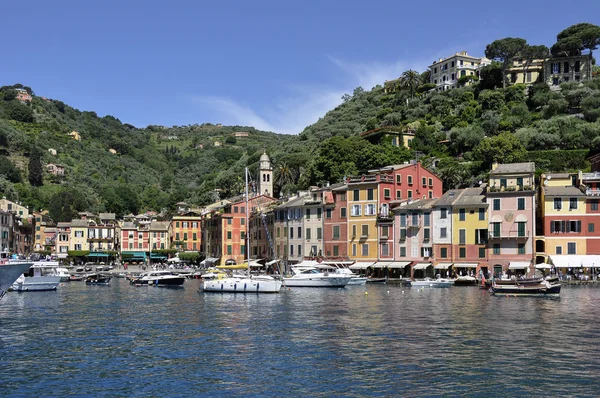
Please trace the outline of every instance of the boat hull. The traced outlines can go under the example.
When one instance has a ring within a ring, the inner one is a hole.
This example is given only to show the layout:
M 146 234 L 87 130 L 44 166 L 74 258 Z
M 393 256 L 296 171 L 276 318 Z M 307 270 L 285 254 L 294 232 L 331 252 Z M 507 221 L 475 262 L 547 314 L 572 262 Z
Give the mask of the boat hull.
M 186 278 L 182 276 L 182 277 L 171 278 L 167 278 L 142 280 L 141 283 L 144 284 L 155 286 L 182 286 L 184 283 Z
M 366 284 L 368 278 L 364 277 L 352 277 L 348 283 L 347 285 L 354 285 L 354 286 L 358 285 L 362 285 Z
M 284 278 L 284 282 L 286 287 L 344 287 L 349 284 L 351 278 L 345 277 L 338 277 L 332 276 L 330 277 L 322 277 L 300 278 Z
M 424 280 L 422 281 L 412 281 L 411 284 L 412 287 L 421 287 L 442 288 L 448 288 L 454 285 L 454 281 L 450 280 Z
M 3 291 L 8 290 L 18 278 L 30 268 L 34 264 L 30 262 L 24 262 L 22 263 L 9 263 L 0 265 L 0 292 Z
M 218 279 L 205 280 L 202 284 L 202 290 L 205 292 L 216 292 L 239 293 L 275 293 L 279 292 L 282 286 L 282 281 L 273 279 L 238 278 L 220 278 Z
M 44 276 L 40 277 L 29 277 L 21 278 L 25 280 L 17 280 L 12 286 L 13 290 L 20 292 L 33 291 L 48 291 L 57 290 L 58 287 L 61 281 L 59 276 Z
M 543 284 L 539 285 L 496 285 L 492 286 L 492 293 L 495 295 L 524 296 L 531 296 L 535 297 L 546 296 L 559 296 L 561 288 L 561 284 Z

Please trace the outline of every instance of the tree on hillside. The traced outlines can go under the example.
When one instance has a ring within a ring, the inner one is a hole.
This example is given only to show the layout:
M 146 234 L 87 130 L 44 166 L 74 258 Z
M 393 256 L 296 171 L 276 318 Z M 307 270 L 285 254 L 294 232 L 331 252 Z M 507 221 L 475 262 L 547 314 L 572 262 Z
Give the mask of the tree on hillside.
M 485 66 L 480 69 L 479 76 L 479 89 L 482 90 L 491 89 L 495 89 L 503 85 L 503 71 L 501 62 L 494 61 L 489 65 Z
M 283 187 L 289 184 L 295 184 L 298 177 L 296 168 L 291 167 L 287 162 L 283 161 L 277 165 L 276 165 L 275 169 L 274 178 L 274 182 L 279 191 L 281 191 Z
M 43 172 L 41 160 L 41 152 L 37 146 L 34 146 L 30 154 L 28 166 L 28 180 L 32 186 L 39 186 L 43 185 Z
M 70 221 L 74 218 L 77 218 L 78 212 L 84 211 L 88 209 L 88 204 L 84 196 L 74 187 L 69 187 L 63 189 L 52 196 L 50 200 L 48 209 L 50 218 L 56 222 L 66 222 Z
M 537 59 L 543 59 L 548 57 L 549 53 L 549 49 L 544 45 L 530 45 L 526 44 L 522 50 L 519 55 L 523 58 L 523 83 L 526 84 L 526 73 L 528 68 L 533 61 Z
M 557 42 L 552 46 L 551 51 L 553 55 L 558 56 L 565 55 L 569 56 L 580 55 L 583 50 L 588 49 L 591 57 L 593 50 L 597 49 L 600 44 L 600 26 L 588 23 L 579 23 L 566 28 L 557 35 Z
M 523 161 L 526 154 L 526 150 L 519 140 L 512 133 L 504 132 L 496 136 L 484 139 L 477 145 L 473 151 L 473 154 L 475 158 L 483 162 L 489 168 L 493 162 L 510 163 L 514 163 Z
M 422 79 L 421 81 L 421 76 L 417 71 L 413 70 L 407 70 L 401 75 L 400 80 L 400 86 L 403 88 L 410 89 L 411 99 L 414 98 L 414 93 L 417 87 L 421 85 Z
M 485 56 L 490 59 L 502 62 L 502 76 L 503 88 L 506 88 L 506 69 L 508 68 L 514 57 L 522 51 L 526 44 L 526 39 L 518 38 L 507 37 L 507 38 L 497 40 L 486 46 Z

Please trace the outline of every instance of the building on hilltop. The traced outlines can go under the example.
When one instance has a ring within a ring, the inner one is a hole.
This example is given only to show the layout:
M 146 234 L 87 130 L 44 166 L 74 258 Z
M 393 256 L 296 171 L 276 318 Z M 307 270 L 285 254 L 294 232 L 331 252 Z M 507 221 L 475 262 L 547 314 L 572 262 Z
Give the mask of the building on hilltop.
M 508 85 L 517 84 L 523 84 L 530 85 L 543 80 L 544 59 L 535 59 L 530 61 L 528 65 L 524 64 L 528 61 L 518 57 L 513 60 L 506 70 L 505 75 Z
M 434 61 L 429 67 L 430 73 L 430 82 L 436 85 L 436 91 L 444 91 L 459 87 L 459 79 L 464 77 L 471 76 L 474 78 L 479 78 L 479 70 L 483 67 L 490 64 L 490 60 L 484 57 L 476 57 L 470 56 L 465 50 L 443 59 L 441 57 L 438 61 Z
M 564 82 L 577 82 L 590 80 L 592 77 L 592 58 L 590 54 L 582 54 L 582 55 L 566 57 L 552 57 L 544 61 L 543 66 L 543 81 L 553 88 Z
M 16 99 L 23 102 L 30 102 L 32 101 L 32 97 L 30 93 L 26 90 L 22 88 L 18 88 L 14 90 L 18 91 L 17 92 Z
M 65 174 L 65 167 L 61 165 L 52 163 L 51 163 L 46 166 L 47 172 L 49 172 L 49 173 L 57 176 L 61 176 Z
M 236 138 L 248 138 L 249 136 L 249 132 L 245 132 L 239 131 L 241 132 L 234 132 L 232 135 Z
M 406 148 L 410 149 L 411 143 L 415 135 L 414 131 L 410 128 L 397 126 L 385 126 L 361 133 L 360 136 L 365 139 L 374 144 L 379 144 L 385 141 L 389 141 L 394 146 L 400 147 L 404 146 Z
M 79 133 L 75 131 L 73 131 L 67 134 L 73 139 L 77 141 L 80 141 L 81 139 L 81 137 Z

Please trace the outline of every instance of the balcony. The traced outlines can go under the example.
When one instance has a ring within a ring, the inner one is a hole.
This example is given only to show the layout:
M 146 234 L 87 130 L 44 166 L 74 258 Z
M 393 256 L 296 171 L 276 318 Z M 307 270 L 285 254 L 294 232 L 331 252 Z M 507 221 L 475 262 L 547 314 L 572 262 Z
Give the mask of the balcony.
M 313 198 L 304 200 L 303 204 L 306 205 L 318 205 L 322 204 L 322 201 L 319 199 L 311 199 Z
M 503 193 L 524 192 L 528 192 L 535 191 L 535 187 L 531 185 L 525 185 L 521 186 L 518 185 L 514 186 L 490 186 L 488 192 L 491 193 Z
M 391 214 L 388 212 L 381 212 L 377 214 L 377 221 L 382 222 L 391 222 L 394 220 L 394 216 L 393 213 Z
M 592 172 L 590 173 L 582 173 L 581 176 L 581 180 L 584 181 L 591 180 L 595 180 L 600 181 L 600 172 Z
M 384 241 L 386 241 L 390 238 L 386 235 L 384 236 L 379 236 L 379 240 Z
M 348 183 L 369 183 L 376 182 L 377 180 L 377 176 L 375 175 L 362 175 L 364 176 L 356 177 L 350 177 L 348 181 Z
M 592 189 L 590 188 L 585 190 L 585 194 L 588 196 L 600 196 L 600 189 Z
M 529 231 L 525 231 L 519 235 L 519 231 L 496 231 L 489 229 L 489 240 L 514 239 L 519 239 L 526 240 L 533 237 L 529 235 Z

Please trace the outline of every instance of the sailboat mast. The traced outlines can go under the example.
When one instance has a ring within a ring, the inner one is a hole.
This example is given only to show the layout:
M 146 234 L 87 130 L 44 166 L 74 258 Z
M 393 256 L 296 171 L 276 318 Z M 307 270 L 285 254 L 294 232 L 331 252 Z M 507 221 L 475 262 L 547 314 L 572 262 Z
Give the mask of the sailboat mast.
M 248 195 L 249 194 L 248 189 L 248 169 L 246 166 L 245 171 L 245 215 L 246 221 L 245 219 L 246 233 L 246 257 L 248 265 L 249 270 L 250 254 L 250 245 L 249 222 Z

